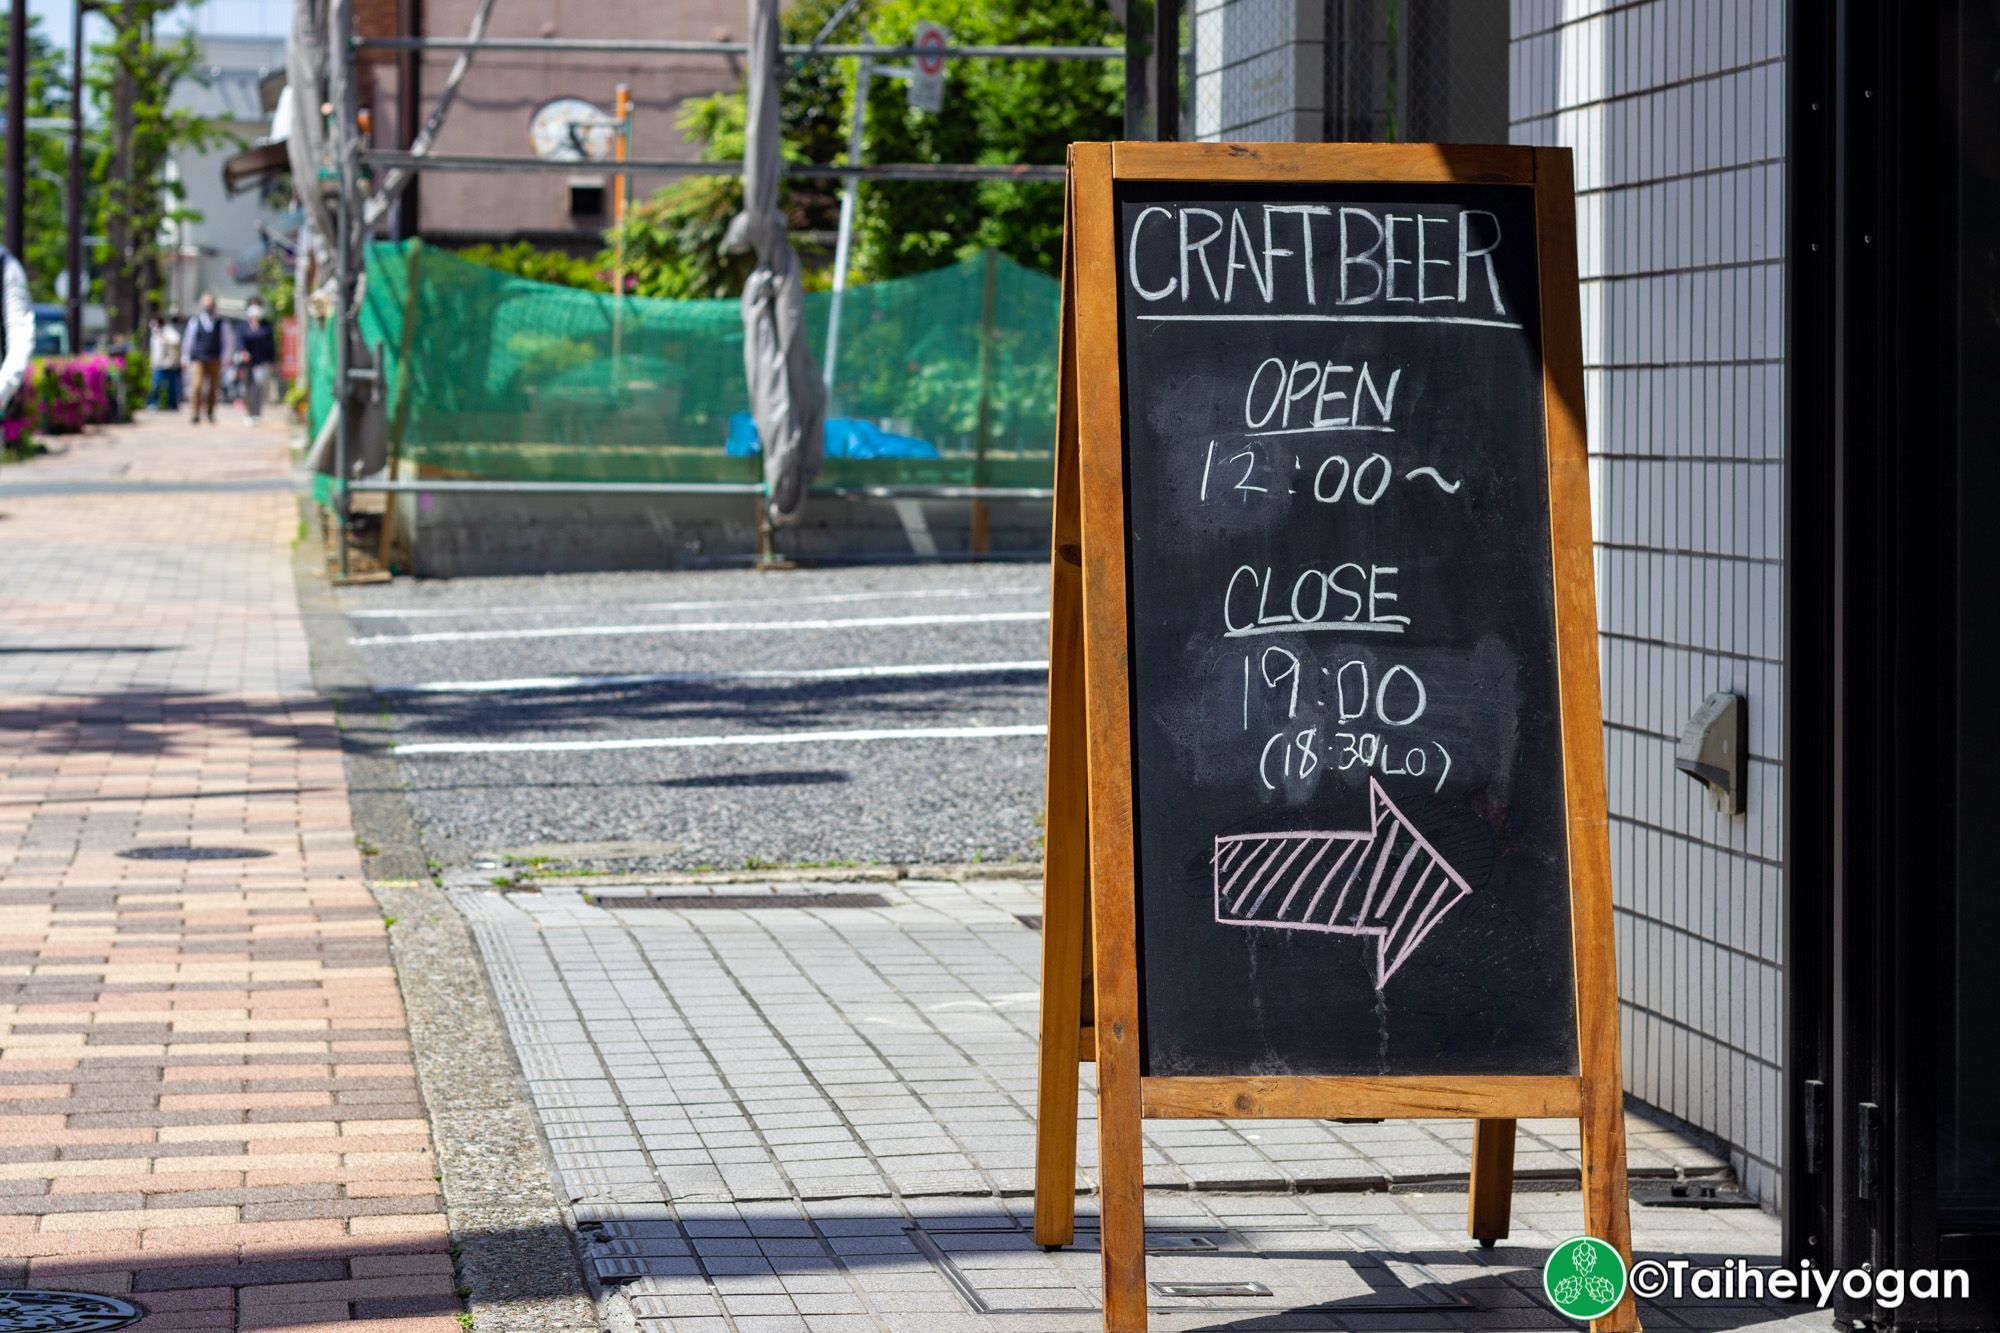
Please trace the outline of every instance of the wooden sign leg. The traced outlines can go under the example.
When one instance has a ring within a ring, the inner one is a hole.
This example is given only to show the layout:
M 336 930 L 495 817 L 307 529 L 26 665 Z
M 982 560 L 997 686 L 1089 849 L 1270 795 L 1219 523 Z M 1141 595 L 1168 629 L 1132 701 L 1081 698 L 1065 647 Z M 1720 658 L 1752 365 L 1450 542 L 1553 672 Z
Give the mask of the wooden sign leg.
M 1631 1240 L 1622 1087 L 1615 1072 L 1593 1086 L 1589 1078 L 1585 1080 L 1581 1139 L 1586 1232 L 1610 1242 L 1631 1264 Z M 1603 1318 L 1591 1322 L 1593 1333 L 1637 1333 L 1641 1326 L 1629 1287 L 1619 1306 Z
M 1098 1031 L 1100 1226 L 1104 1288 L 1104 1333 L 1145 1333 L 1147 1325 L 1141 1102 L 1134 1033 L 1114 1034 Z
M 1475 1122 L 1468 1209 L 1468 1233 L 1488 1249 L 1509 1235 L 1516 1132 L 1516 1121 L 1511 1119 L 1479 1119 Z
M 1050 874 L 1044 901 L 1042 1003 L 1036 1138 L 1034 1236 L 1037 1244 L 1054 1248 L 1073 1242 L 1077 1162 L 1083 959 L 1083 920 L 1088 906 L 1078 895 L 1062 891 Z
M 1095 1050 L 1081 1051 L 1086 1013 L 1089 936 L 1089 819 L 1076 402 L 1073 281 L 1066 251 L 1064 305 L 1059 337 L 1059 397 L 1052 535 L 1049 725 L 1045 809 L 1042 1004 L 1037 1120 L 1034 1235 L 1038 1244 L 1062 1247 L 1074 1239 L 1080 1059 L 1094 1059 Z
M 1074 337 L 1062 353 L 1076 408 L 1074 428 L 1082 585 L 1088 609 L 1081 635 L 1088 699 L 1083 714 L 1088 756 L 1093 1012 L 1097 1072 L 1101 1233 L 1105 1333 L 1144 1333 L 1147 1321 L 1144 1239 L 1140 1014 L 1130 746 L 1131 742 L 1121 436 L 1115 265 L 1117 252 L 1110 144 L 1072 144 L 1066 253 Z
M 1543 288 L 1545 402 L 1559 659 L 1563 664 L 1560 698 L 1565 755 L 1579 1059 L 1582 1080 L 1581 1137 L 1586 1232 L 1612 1244 L 1631 1262 L 1610 855 L 1607 830 L 1600 685 L 1595 654 L 1597 624 L 1580 314 L 1568 294 L 1577 290 L 1576 224 L 1571 155 L 1567 149 L 1536 148 L 1535 157 L 1537 225 Z M 1592 1324 L 1597 1333 L 1632 1333 L 1640 1327 L 1630 1290 L 1617 1308 Z
M 1080 571 L 1065 558 L 1059 499 L 1052 622 L 1043 930 L 1042 1008 L 1037 1120 L 1034 1233 L 1037 1244 L 1057 1247 L 1072 1242 L 1076 1191 L 1080 1060 L 1095 1057 L 1095 1049 L 1083 1050 L 1089 916 L 1087 762 L 1084 720 Z M 1073 495 L 1074 485 L 1058 486 Z

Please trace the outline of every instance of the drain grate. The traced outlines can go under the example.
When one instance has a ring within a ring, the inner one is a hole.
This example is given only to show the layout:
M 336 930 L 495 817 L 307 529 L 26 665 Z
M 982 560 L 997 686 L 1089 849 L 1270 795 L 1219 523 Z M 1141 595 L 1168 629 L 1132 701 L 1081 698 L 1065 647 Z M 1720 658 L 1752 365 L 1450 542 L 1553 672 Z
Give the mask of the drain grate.
M 1273 1293 L 1269 1286 L 1256 1282 L 1156 1282 L 1150 1284 L 1154 1291 L 1161 1296 L 1185 1298 L 1259 1297 L 1270 1297 Z
M 118 856 L 125 859 L 171 861 L 192 861 L 263 858 L 272 855 L 270 851 L 256 848 L 183 846 L 156 846 L 132 848 L 119 852 Z
M 48 1290 L 0 1290 L 0 1333 L 104 1333 L 125 1327 L 144 1317 L 146 1310 L 126 1300 L 90 1293 Z
M 879 893 L 829 893 L 793 894 L 732 895 L 666 895 L 593 898 L 596 907 L 614 910 L 652 909 L 689 910 L 750 910 L 811 907 L 816 908 L 882 908 L 891 904 Z
M 1760 1207 L 1758 1200 L 1743 1193 L 1739 1187 L 1727 1182 L 1720 1184 L 1695 1181 L 1682 1183 L 1653 1183 L 1631 1185 L 1629 1192 L 1632 1200 L 1646 1207 L 1675 1207 L 1705 1210 L 1718 1209 L 1752 1209 Z

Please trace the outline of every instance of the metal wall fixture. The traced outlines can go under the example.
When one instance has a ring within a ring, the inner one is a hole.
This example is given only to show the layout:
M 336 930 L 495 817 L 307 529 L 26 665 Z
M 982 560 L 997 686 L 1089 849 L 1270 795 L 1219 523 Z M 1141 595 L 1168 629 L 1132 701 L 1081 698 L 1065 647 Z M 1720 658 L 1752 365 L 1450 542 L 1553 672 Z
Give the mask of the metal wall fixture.
M 1707 788 L 1710 810 L 1732 817 L 1743 812 L 1747 771 L 1747 701 L 1733 692 L 1710 693 L 1690 719 L 1677 746 L 1674 767 Z

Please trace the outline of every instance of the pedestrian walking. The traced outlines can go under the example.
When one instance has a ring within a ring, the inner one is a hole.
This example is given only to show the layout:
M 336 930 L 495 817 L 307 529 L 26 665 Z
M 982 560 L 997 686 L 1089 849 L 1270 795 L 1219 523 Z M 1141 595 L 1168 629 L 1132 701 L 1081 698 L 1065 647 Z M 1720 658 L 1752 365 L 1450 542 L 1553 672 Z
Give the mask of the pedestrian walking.
M 204 416 L 212 424 L 220 385 L 224 351 L 224 323 L 216 314 L 216 299 L 211 292 L 201 295 L 198 312 L 188 323 L 183 339 L 183 356 L 193 373 L 189 393 L 192 420 L 198 424 Z
M 179 409 L 182 391 L 182 335 L 171 316 L 163 318 L 157 315 L 150 321 L 149 360 L 152 371 L 152 381 L 147 406 L 170 412 Z
M 0 417 L 11 424 L 25 416 L 26 396 L 22 391 L 28 375 L 35 339 L 34 316 L 25 269 L 18 259 L 4 247 L 0 245 Z
M 246 318 L 236 337 L 238 377 L 248 421 L 253 424 L 260 419 L 263 399 L 278 354 L 273 330 L 264 320 L 264 311 L 260 302 L 252 301 L 248 307 Z

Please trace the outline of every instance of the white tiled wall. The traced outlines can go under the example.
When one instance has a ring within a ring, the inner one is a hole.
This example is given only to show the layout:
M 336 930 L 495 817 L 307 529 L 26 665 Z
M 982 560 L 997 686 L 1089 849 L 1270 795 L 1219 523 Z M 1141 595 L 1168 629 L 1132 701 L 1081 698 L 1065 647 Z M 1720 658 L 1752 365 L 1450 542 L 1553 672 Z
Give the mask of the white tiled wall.
M 1325 0 L 1194 0 L 1192 6 L 1192 137 L 1204 141 L 1318 141 L 1322 131 Z
M 1782 285 L 1783 5 L 1781 0 L 1511 0 L 1511 137 L 1515 143 L 1568 145 L 1575 151 L 1584 332 L 1625 1065 L 1629 1093 L 1726 1140 L 1747 1187 L 1775 1205 L 1779 1186 L 1782 557 Z M 1674 740 L 1703 696 L 1732 689 L 1749 700 L 1752 761 L 1744 816 L 1712 814 L 1696 784 L 1672 770 Z

